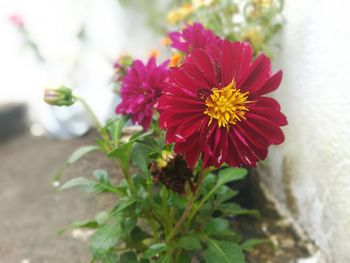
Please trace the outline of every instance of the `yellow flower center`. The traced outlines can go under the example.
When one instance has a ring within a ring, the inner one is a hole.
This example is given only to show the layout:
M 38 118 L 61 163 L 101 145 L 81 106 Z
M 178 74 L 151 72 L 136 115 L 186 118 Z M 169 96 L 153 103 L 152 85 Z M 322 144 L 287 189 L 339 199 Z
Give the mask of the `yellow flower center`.
M 216 119 L 219 127 L 225 127 L 229 130 L 231 124 L 235 124 L 243 119 L 245 119 L 244 115 L 249 110 L 245 105 L 253 101 L 247 101 L 249 92 L 241 93 L 240 89 L 236 89 L 236 84 L 234 80 L 229 84 L 225 87 L 221 89 L 215 88 L 212 89 L 212 94 L 206 99 L 205 103 L 207 107 L 204 113 L 210 117 L 210 120 L 208 126 L 211 124 L 213 119 Z

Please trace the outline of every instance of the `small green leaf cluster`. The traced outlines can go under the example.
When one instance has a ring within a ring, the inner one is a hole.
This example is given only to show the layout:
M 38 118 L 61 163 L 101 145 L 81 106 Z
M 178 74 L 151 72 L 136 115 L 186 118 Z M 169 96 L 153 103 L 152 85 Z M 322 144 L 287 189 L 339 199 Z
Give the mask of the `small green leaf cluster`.
M 75 222 L 61 230 L 60 233 L 73 228 L 83 228 L 96 229 L 90 240 L 91 262 L 114 263 L 185 263 L 194 261 L 211 263 L 222 262 L 232 262 L 236 263 L 245 262 L 243 251 L 251 251 L 256 244 L 260 244 L 263 240 L 253 240 L 243 241 L 233 228 L 231 222 L 236 216 L 245 215 L 259 217 L 258 211 L 245 209 L 230 200 L 239 193 L 231 189 L 226 183 L 242 180 L 247 174 L 246 169 L 227 167 L 202 169 L 199 161 L 193 172 L 193 177 L 186 183 L 186 193 L 181 195 L 168 189 L 163 185 L 154 181 L 149 166 L 163 156 L 164 151 L 172 151 L 172 146 L 164 144 L 164 135 L 159 129 L 137 132 L 127 136 L 122 132 L 128 121 L 128 117 L 120 117 L 108 122 L 105 127 L 100 129 L 101 138 L 98 142 L 98 146 L 87 146 L 79 149 L 70 156 L 65 165 L 69 166 L 93 150 L 102 152 L 116 163 L 120 170 L 122 178 L 116 185 L 107 171 L 101 169 L 94 171 L 92 178 L 80 177 L 74 178 L 61 186 L 61 190 L 77 187 L 89 193 L 107 193 L 115 195 L 115 205 L 108 212 L 104 211 L 98 214 L 95 219 L 82 222 Z

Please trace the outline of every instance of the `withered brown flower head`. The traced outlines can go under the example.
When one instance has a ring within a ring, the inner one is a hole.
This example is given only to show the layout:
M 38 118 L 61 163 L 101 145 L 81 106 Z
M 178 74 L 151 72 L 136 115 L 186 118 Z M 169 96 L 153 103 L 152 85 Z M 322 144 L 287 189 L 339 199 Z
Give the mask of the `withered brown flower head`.
M 180 194 L 185 194 L 185 189 L 186 181 L 191 179 L 192 175 L 192 169 L 188 168 L 187 164 L 182 155 L 176 155 L 171 158 L 167 158 L 166 165 L 159 165 L 159 162 L 155 161 L 151 163 L 150 168 L 151 173 L 153 177 L 154 182 L 158 183 L 158 182 L 162 184 L 169 189 Z

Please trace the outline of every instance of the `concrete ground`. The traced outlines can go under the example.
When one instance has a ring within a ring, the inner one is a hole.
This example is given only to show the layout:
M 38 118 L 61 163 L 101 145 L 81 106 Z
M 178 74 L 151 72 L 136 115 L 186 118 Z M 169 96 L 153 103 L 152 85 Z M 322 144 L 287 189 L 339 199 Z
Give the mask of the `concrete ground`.
M 72 189 L 60 192 L 53 187 L 52 176 L 72 151 L 80 146 L 93 144 L 96 137 L 91 134 L 83 138 L 66 141 L 58 141 L 42 137 L 33 137 L 29 135 L 24 135 L 0 145 L 0 263 L 86 263 L 89 259 L 89 252 L 88 243 L 85 236 L 86 232 L 76 231 L 67 233 L 63 235 L 58 235 L 57 231 L 64 226 L 74 221 L 92 219 L 98 211 L 110 209 L 115 196 L 107 196 L 96 199 L 94 194 L 86 194 L 77 189 Z M 112 176 L 117 174 L 112 162 L 105 158 L 101 158 L 100 153 L 91 153 L 85 158 L 78 161 L 76 165 L 71 166 L 61 180 L 65 181 L 76 176 L 83 176 L 90 177 L 93 170 L 99 168 L 109 168 Z

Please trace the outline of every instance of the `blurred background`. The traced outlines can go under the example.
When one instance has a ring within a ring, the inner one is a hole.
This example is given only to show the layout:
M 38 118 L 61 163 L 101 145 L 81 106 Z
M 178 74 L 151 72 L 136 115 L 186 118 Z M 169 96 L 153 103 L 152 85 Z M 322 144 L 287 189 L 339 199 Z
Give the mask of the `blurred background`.
M 246 13 L 236 16 L 224 36 L 234 40 L 242 39 L 252 42 L 256 52 L 264 51 L 273 57 L 274 68 L 283 68 L 284 76 L 282 86 L 274 95 L 280 102 L 289 122 L 285 130 L 286 142 L 281 146 L 271 148 L 268 161 L 259 168 L 262 182 L 282 212 L 311 238 L 320 249 L 320 255 L 313 262 L 350 263 L 350 133 L 350 79 L 348 62 L 350 58 L 349 1 L 303 0 L 286 1 L 282 7 L 282 1 L 265 0 L 223 1 L 99 0 L 0 0 L 0 144 L 0 263 L 23 262 L 88 262 L 88 252 L 85 233 L 75 232 L 71 236 L 59 237 L 55 234 L 59 228 L 78 218 L 83 220 L 102 207 L 107 207 L 108 199 L 100 202 L 76 192 L 58 193 L 52 184 L 52 176 L 72 151 L 80 145 L 95 143 L 94 133 L 87 134 L 91 125 L 81 106 L 75 105 L 69 109 L 51 107 L 42 102 L 44 88 L 54 88 L 61 84 L 73 88 L 75 93 L 85 98 L 95 111 L 100 120 L 104 121 L 113 116 L 118 99 L 113 92 L 114 63 L 123 53 L 146 60 L 155 49 L 160 51 L 159 61 L 170 55 L 168 48 L 161 44 L 168 30 L 181 28 L 181 22 L 200 20 L 216 32 L 217 18 L 213 13 L 228 12 L 233 15 L 244 9 Z M 71 177 L 88 173 L 94 168 L 110 166 L 97 155 L 92 155 L 76 168 L 70 170 L 66 176 Z M 186 4 L 190 2 L 202 2 L 201 8 L 193 14 L 186 14 Z M 258 2 L 265 11 L 256 18 L 248 7 Z

